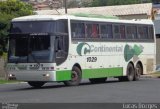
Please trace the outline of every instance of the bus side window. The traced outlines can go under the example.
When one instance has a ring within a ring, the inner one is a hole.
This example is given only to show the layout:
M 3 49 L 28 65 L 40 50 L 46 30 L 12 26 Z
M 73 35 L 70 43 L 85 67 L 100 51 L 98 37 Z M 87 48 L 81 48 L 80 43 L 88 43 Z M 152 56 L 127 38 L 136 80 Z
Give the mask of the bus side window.
M 108 28 L 104 25 L 101 25 L 100 28 L 101 38 L 108 38 L 107 29 Z
M 92 34 L 92 24 L 86 24 L 86 28 L 85 26 L 86 32 L 86 36 L 87 38 L 91 38 Z
M 73 38 L 84 38 L 85 36 L 85 35 L 84 32 L 85 34 L 84 23 L 71 23 L 71 33 Z
M 143 26 L 144 35 L 144 39 L 149 39 L 149 35 L 148 26 Z
M 68 27 L 67 20 L 60 20 L 57 22 L 57 25 L 56 29 L 57 27 L 57 32 L 66 33 L 68 33 Z
M 77 30 L 78 35 L 80 38 L 84 38 L 85 36 L 85 28 L 84 23 L 79 23 L 79 28 Z
M 91 37 L 94 38 L 98 38 L 99 36 L 99 25 L 97 24 L 93 24 L 92 27 L 92 33 Z
M 148 27 L 146 26 L 139 26 L 138 29 L 138 34 L 140 39 L 148 39 Z
M 127 39 L 132 39 L 131 28 L 131 26 L 127 26 L 126 29 L 126 35 Z
M 111 24 L 107 24 L 107 30 L 108 38 L 112 39 L 113 38 L 112 25 Z
M 142 27 L 139 26 L 138 29 L 138 37 L 139 39 L 143 39 L 143 31 Z
M 126 35 L 127 39 L 136 39 L 137 37 L 137 27 L 135 26 L 130 25 L 126 27 Z
M 125 39 L 126 35 L 125 37 L 125 25 L 120 25 L 120 29 L 121 39 Z
M 73 38 L 76 38 L 76 32 L 77 24 L 75 23 L 71 23 L 71 34 Z
M 99 24 L 86 24 L 85 30 L 86 32 L 86 37 L 89 38 L 99 38 Z
M 108 24 L 104 25 L 100 25 L 100 29 L 101 37 L 104 38 L 109 39 L 113 38 L 112 31 L 112 25 L 111 24 Z
M 114 39 L 120 39 L 121 37 L 120 30 L 120 26 L 119 25 L 115 25 L 113 26 L 114 34 Z
M 152 39 L 154 38 L 154 35 L 153 26 L 150 26 L 149 29 L 149 37 L 147 38 Z
M 55 40 L 55 48 L 56 58 L 55 58 L 57 65 L 59 65 L 64 62 L 67 58 L 68 54 L 68 41 L 69 41 L 67 37 L 68 36 L 63 35 L 65 36 L 61 35 L 63 36 L 57 36 Z
M 68 25 L 67 20 L 59 20 L 57 23 L 57 29 L 56 27 L 57 31 L 57 35 L 55 39 L 55 55 L 56 53 L 55 58 L 55 60 L 57 64 L 58 65 L 59 65 L 64 62 L 67 58 L 69 45 L 68 29 Z

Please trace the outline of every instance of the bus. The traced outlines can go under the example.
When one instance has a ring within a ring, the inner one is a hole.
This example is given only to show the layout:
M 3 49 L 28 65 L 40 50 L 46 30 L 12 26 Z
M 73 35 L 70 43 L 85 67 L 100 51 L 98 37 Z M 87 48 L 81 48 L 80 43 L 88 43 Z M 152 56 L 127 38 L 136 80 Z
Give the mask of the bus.
M 68 86 L 74 86 L 79 85 L 82 79 L 88 79 L 92 83 L 100 83 L 105 82 L 107 78 L 112 77 L 118 78 L 121 81 L 132 81 L 139 80 L 140 76 L 141 75 L 150 73 L 154 70 L 156 65 L 155 61 L 156 53 L 156 48 L 154 30 L 154 26 L 151 20 L 126 20 L 112 19 L 100 18 L 82 17 L 71 15 L 33 15 L 27 16 L 12 19 L 9 37 L 9 44 L 8 57 L 7 70 L 9 77 L 9 79 L 13 79 L 28 82 L 29 85 L 33 87 L 39 87 L 43 86 L 47 82 L 62 82 Z

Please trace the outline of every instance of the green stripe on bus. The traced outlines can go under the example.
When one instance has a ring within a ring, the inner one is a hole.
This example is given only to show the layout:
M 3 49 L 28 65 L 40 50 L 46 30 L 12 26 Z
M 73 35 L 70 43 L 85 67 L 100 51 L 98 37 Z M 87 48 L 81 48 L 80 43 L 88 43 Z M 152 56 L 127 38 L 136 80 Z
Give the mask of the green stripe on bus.
M 108 77 L 112 77 L 121 76 L 123 75 L 123 68 L 102 68 L 100 69 L 83 69 L 82 72 L 82 77 L 83 79 L 92 78 Z M 63 71 L 56 71 L 56 80 L 59 81 L 71 80 L 71 71 L 69 70 L 65 70 Z
M 56 80 L 59 81 L 71 80 L 71 70 L 66 70 L 62 71 L 56 71 Z
M 122 76 L 123 74 L 123 68 L 102 68 L 100 69 L 84 69 L 83 71 L 82 78 L 86 78 L 84 79 L 89 78 L 96 78 L 105 77 L 109 77 Z

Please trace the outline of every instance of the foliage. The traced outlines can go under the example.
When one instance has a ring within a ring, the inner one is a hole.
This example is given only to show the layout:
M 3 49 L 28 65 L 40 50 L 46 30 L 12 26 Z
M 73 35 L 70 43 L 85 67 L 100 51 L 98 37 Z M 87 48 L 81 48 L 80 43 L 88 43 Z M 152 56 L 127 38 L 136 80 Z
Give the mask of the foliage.
M 11 80 L 5 80 L 0 78 L 0 84 L 4 84 L 11 83 L 17 83 L 21 81 Z
M 0 13 L 0 56 L 1 56 L 6 48 L 7 39 L 6 41 L 8 33 L 7 29 L 8 30 L 9 30 L 10 24 L 9 25 L 10 20 L 14 17 L 13 16 L 5 13 L 1 14 L 3 13 Z
M 16 17 L 23 16 L 27 15 L 32 14 L 32 6 L 27 3 L 17 0 L 6 0 L 8 1 L 0 2 L 0 12 L 13 15 Z
M 1 2 L 0 3 L 0 55 L 1 57 L 6 48 L 7 43 L 7 39 L 8 31 L 10 27 L 10 23 L 11 19 L 15 18 L 16 17 L 24 16 L 29 15 L 33 13 L 33 10 L 31 5 L 21 1 L 17 0 L 9 0 Z

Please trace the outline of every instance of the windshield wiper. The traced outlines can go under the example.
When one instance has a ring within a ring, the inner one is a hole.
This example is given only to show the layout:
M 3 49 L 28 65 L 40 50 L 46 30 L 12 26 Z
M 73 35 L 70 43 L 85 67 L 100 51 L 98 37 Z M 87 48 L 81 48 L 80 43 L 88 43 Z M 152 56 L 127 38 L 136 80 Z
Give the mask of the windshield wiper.
M 16 57 L 15 64 L 18 64 L 20 61 L 22 63 L 28 61 L 26 59 L 28 58 L 25 56 L 19 56 L 17 59 Z

